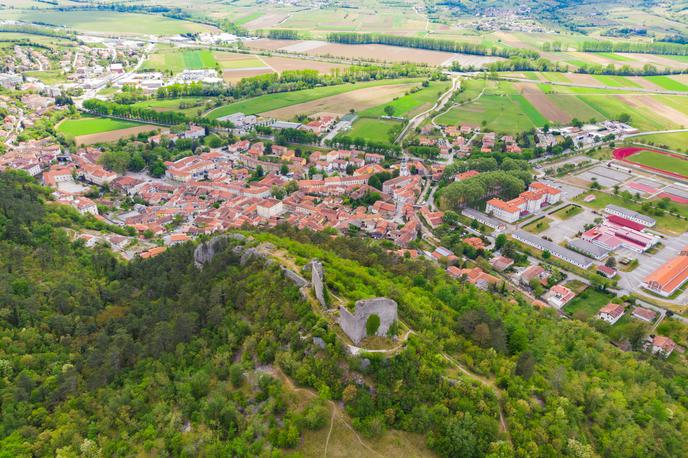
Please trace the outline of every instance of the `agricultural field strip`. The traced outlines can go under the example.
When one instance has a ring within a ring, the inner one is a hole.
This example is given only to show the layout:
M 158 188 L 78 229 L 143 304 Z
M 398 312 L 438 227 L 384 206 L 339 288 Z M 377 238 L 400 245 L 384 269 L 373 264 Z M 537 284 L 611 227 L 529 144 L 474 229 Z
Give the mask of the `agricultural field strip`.
M 410 79 L 395 79 L 365 82 L 366 83 L 347 84 L 321 87 L 299 91 L 273 94 L 268 94 L 226 105 L 215 109 L 205 115 L 211 119 L 216 119 L 223 116 L 239 112 L 247 114 L 257 114 L 315 100 L 322 98 L 360 89 L 371 87 L 405 83 L 419 82 L 421 80 L 409 78 Z

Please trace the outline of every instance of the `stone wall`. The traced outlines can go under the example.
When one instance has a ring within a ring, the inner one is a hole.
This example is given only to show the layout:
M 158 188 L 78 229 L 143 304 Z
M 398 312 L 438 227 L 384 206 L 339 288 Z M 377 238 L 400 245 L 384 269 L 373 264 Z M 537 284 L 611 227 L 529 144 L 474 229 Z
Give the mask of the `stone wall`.
M 315 259 L 310 262 L 311 278 L 311 282 L 313 286 L 314 293 L 317 299 L 323 308 L 327 308 L 324 291 L 324 272 L 322 263 Z
M 391 326 L 397 318 L 397 303 L 389 298 L 377 298 L 367 299 L 356 302 L 353 315 L 345 306 L 340 306 L 340 311 L 339 324 L 344 331 L 355 344 L 358 344 L 362 339 L 366 337 L 366 323 L 369 316 L 373 314 L 377 315 L 380 319 L 380 325 L 376 333 L 377 336 L 385 336 Z

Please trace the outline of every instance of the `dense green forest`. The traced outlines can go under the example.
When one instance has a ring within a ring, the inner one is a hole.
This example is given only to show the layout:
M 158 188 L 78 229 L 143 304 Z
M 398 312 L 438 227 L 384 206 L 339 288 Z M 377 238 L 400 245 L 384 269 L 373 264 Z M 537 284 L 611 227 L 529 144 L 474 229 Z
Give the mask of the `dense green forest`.
M 420 433 L 437 455 L 458 457 L 567 456 L 583 457 L 686 456 L 688 369 L 635 352 L 623 353 L 609 344 L 607 338 L 588 324 L 538 311 L 520 299 L 482 291 L 451 278 L 430 262 L 399 258 L 377 241 L 279 227 L 266 232 L 252 230 L 249 245 L 268 242 L 302 265 L 315 256 L 323 261 L 329 292 L 345 301 L 384 295 L 398 302 L 400 319 L 414 332 L 398 353 L 388 357 L 368 355 L 369 365 L 347 354 L 333 327 L 299 292 L 276 265 L 257 258 L 242 263 L 230 240 L 201 271 L 193 265 L 193 243 L 176 246 L 152 260 L 120 261 L 105 247 L 87 248 L 69 238 L 64 226 L 75 227 L 49 199 L 49 194 L 24 173 L 0 173 L 0 457 L 43 456 L 277 456 L 299 445 L 306 430 L 324 428 L 328 421 L 319 400 L 341 401 L 359 433 L 373 439 L 391 429 Z M 278 367 L 297 384 L 318 392 L 320 396 L 303 407 L 292 403 L 282 380 L 270 375 L 269 367 Z M 451 358 L 493 383 L 480 384 L 456 371 Z M 500 410 L 504 414 L 506 429 L 500 427 Z M 312 337 L 321 337 L 325 345 L 315 345 Z

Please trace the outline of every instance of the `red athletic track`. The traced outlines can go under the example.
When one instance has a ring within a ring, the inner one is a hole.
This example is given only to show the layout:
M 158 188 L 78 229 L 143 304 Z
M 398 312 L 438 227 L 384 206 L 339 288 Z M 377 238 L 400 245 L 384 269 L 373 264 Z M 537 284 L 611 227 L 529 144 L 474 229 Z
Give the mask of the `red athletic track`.
M 688 176 L 649 166 L 632 161 L 630 157 L 635 154 L 642 151 L 648 151 L 667 156 L 669 156 L 683 160 L 687 160 L 685 156 L 675 154 L 648 148 L 638 147 L 624 147 L 615 149 L 612 154 L 615 159 L 630 163 L 635 166 L 661 174 L 683 180 L 688 180 Z

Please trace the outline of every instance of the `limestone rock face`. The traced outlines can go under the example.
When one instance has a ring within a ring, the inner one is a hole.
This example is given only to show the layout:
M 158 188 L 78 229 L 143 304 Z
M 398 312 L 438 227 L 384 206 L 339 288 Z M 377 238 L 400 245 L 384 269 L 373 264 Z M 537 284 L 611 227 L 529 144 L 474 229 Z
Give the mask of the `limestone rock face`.
M 355 344 L 358 344 L 362 339 L 366 337 L 366 323 L 369 317 L 374 314 L 380 318 L 380 325 L 376 333 L 377 336 L 385 336 L 391 326 L 397 318 L 397 303 L 393 300 L 388 298 L 380 297 L 379 298 L 365 299 L 356 302 L 353 315 L 346 307 L 341 306 L 339 312 L 339 324 L 344 331 Z
M 224 248 L 228 239 L 236 240 L 242 242 L 246 242 L 246 237 L 239 233 L 235 234 L 227 234 L 214 237 L 212 239 L 197 246 L 194 252 L 194 262 L 196 267 L 200 269 L 206 264 L 212 261 L 216 254 Z

